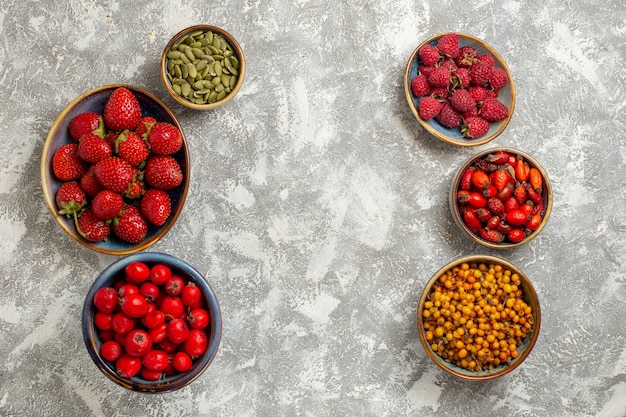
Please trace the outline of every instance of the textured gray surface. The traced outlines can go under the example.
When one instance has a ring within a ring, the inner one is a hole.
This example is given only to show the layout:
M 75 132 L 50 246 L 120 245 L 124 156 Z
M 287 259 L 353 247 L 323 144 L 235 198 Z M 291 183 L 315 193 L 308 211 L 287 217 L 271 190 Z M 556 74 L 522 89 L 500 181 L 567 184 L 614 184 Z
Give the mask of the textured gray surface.
M 624 49 L 626 7 L 623 1 L 478 2 L 281 0 L 265 1 L 26 1 L 4 0 L 0 6 L 0 361 L 0 415 L 111 416 L 151 415 L 220 416 L 380 416 L 467 415 L 546 416 L 626 416 L 626 331 L 623 323 L 626 294 L 626 172 Z M 206 274 L 218 294 L 224 315 L 222 346 L 212 366 L 188 388 L 166 395 L 139 395 L 122 389 L 100 375 L 84 349 L 79 316 L 87 289 L 100 270 L 117 258 L 88 251 L 61 232 L 43 202 L 38 166 L 47 131 L 64 106 L 86 90 L 115 82 L 146 88 L 169 103 L 185 129 L 192 157 L 191 193 L 176 226 L 151 249 L 180 256 Z M 495 253 L 519 265 L 532 279 L 542 301 L 543 324 L 536 348 L 522 366 L 501 380 L 477 384 L 452 379 L 429 362 L 415 334 L 416 303 L 425 281 L 440 267 L 458 256 L 490 252 L 463 239 L 452 223 L 445 197 L 456 167 L 477 150 L 452 147 L 426 135 L 408 109 L 401 79 L 410 53 L 426 37 L 452 29 L 485 39 L 504 56 L 515 78 L 518 94 L 515 114 L 507 130 L 492 145 L 516 147 L 534 155 L 550 173 L 555 193 L 554 212 L 542 235 L 523 248 Z M 221 109 L 203 113 L 182 109 L 167 97 L 158 75 L 160 53 L 170 36 L 196 22 L 222 26 L 238 38 L 248 60 L 248 74 L 239 95 Z

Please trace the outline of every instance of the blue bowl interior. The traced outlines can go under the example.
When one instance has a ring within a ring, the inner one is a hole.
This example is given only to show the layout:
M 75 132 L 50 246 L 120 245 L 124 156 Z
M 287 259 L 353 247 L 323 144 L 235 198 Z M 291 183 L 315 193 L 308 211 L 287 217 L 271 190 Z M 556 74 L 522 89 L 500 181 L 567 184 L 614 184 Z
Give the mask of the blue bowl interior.
M 505 126 L 507 119 L 500 121 L 490 123 L 490 128 L 487 134 L 481 138 L 473 139 L 464 138 L 459 128 L 448 128 L 439 124 L 436 120 L 432 119 L 425 121 L 420 119 L 420 122 L 427 124 L 431 129 L 457 143 L 463 145 L 475 145 L 485 143 L 485 138 L 501 133 Z M 407 86 L 409 90 L 407 93 L 411 97 L 414 113 L 417 118 L 417 108 L 420 102 L 423 97 L 415 97 L 410 90 L 410 81 L 418 74 L 419 60 L 418 55 L 416 50 L 413 56 L 408 73 Z M 509 109 L 512 114 L 514 106 L 511 84 L 512 80 L 510 78 L 509 81 L 499 92 L 498 100 L 505 104 Z M 460 46 L 464 46 L 468 45 L 473 47 L 477 50 L 479 55 L 486 54 L 494 55 L 494 52 L 489 50 L 479 43 L 468 37 L 460 35 Z M 498 57 L 494 56 L 496 63 L 496 67 L 504 68 Z M 439 37 L 427 43 L 435 47 Z
M 105 105 L 112 92 L 121 85 L 112 85 L 97 89 L 85 94 L 67 106 L 58 117 L 49 133 L 44 146 L 42 161 L 42 178 L 45 196 L 49 207 L 58 223 L 70 236 L 96 251 L 113 254 L 127 254 L 146 247 L 156 242 L 171 227 L 178 217 L 180 207 L 186 199 L 189 178 L 188 153 L 186 141 L 183 141 L 183 146 L 176 154 L 172 155 L 180 165 L 184 176 L 183 184 L 175 189 L 168 192 L 171 200 L 171 215 L 164 225 L 160 226 L 149 225 L 148 233 L 144 241 L 138 245 L 123 241 L 111 234 L 106 241 L 96 242 L 90 242 L 84 239 L 77 233 L 73 218 L 69 218 L 59 215 L 56 211 L 55 195 L 62 182 L 55 177 L 52 168 L 52 159 L 55 151 L 65 144 L 75 142 L 70 136 L 68 130 L 69 124 L 74 117 L 83 112 L 94 112 L 102 115 Z M 163 102 L 146 91 L 128 86 L 124 86 L 133 92 L 137 98 L 142 109 L 142 117 L 152 116 L 158 121 L 168 122 L 178 127 L 182 134 L 182 129 L 174 115 Z
M 181 388 L 199 377 L 210 364 L 216 355 L 221 338 L 222 326 L 222 319 L 219 304 L 215 294 L 207 280 L 194 268 L 189 264 L 181 259 L 168 254 L 153 252 L 142 252 L 124 257 L 113 263 L 98 276 L 86 296 L 82 314 L 82 329 L 84 342 L 93 361 L 104 374 L 118 384 L 134 391 L 149 392 L 167 392 Z M 113 286 L 116 281 L 123 278 L 125 266 L 136 261 L 144 262 L 150 267 L 160 263 L 167 265 L 175 272 L 179 273 L 185 278 L 191 280 L 201 288 L 210 317 L 210 331 L 208 335 L 208 346 L 205 354 L 196 360 L 191 369 L 187 372 L 165 377 L 159 381 L 148 381 L 138 376 L 127 379 L 117 375 L 114 364 L 101 357 L 100 350 L 102 343 L 94 323 L 94 315 L 96 310 L 93 301 L 94 295 L 100 288 Z

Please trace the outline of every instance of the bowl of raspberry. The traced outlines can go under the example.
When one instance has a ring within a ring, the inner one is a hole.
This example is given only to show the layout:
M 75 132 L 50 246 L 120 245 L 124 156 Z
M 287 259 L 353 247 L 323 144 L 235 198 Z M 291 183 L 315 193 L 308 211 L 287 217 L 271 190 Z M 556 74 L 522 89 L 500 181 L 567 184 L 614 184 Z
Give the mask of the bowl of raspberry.
M 80 95 L 65 107 L 55 120 L 46 138 L 40 165 L 42 186 L 45 202 L 58 225 L 74 240 L 95 251 L 113 255 L 124 255 L 144 250 L 162 238 L 174 225 L 182 210 L 189 188 L 189 158 L 185 135 L 175 115 L 162 101 L 147 91 L 128 85 L 116 84 L 97 88 Z
M 407 64 L 404 76 L 405 93 L 410 109 L 421 125 L 428 133 L 445 142 L 460 146 L 476 146 L 485 144 L 493 140 L 505 130 L 513 115 L 515 104 L 515 85 L 510 70 L 501 55 L 492 47 L 482 40 L 467 34 L 450 32 L 436 35 L 422 42 L 413 52 Z
M 123 257 L 109 266 L 97 277 L 86 296 L 82 314 L 82 329 L 84 341 L 89 354 L 96 365 L 110 380 L 129 390 L 146 393 L 157 393 L 170 392 L 185 387 L 201 376 L 216 356 L 221 339 L 222 317 L 216 294 L 204 276 L 186 261 L 172 255 L 155 252 L 142 252 Z
M 551 183 L 546 171 L 534 157 L 517 149 L 499 147 L 484 150 L 470 157 L 460 168 L 452 180 L 449 196 L 449 206 L 454 221 L 466 237 L 484 246 L 494 249 L 510 249 L 526 244 L 539 235 L 546 225 L 551 214 L 553 202 L 553 192 Z

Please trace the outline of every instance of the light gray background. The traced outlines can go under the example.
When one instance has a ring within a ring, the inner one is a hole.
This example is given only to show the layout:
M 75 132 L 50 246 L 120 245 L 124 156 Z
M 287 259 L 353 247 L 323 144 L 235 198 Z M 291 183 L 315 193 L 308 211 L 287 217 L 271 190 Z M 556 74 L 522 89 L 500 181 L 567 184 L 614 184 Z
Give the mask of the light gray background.
M 626 8 L 624 1 L 432 1 L 418 0 L 76 1 L 3 0 L 0 6 L 0 366 L 0 416 L 121 416 L 154 415 L 217 416 L 400 416 L 445 415 L 560 416 L 626 416 L 626 331 L 624 327 L 626 292 L 626 169 L 624 47 Z M 184 127 L 191 152 L 192 173 L 190 194 L 180 219 L 167 236 L 150 249 L 182 257 L 204 272 L 219 295 L 225 327 L 219 354 L 210 368 L 190 387 L 166 395 L 142 395 L 123 390 L 101 375 L 84 350 L 79 316 L 86 292 L 99 271 L 118 258 L 86 250 L 63 233 L 45 207 L 38 167 L 46 134 L 58 114 L 72 99 L 91 88 L 121 82 L 149 90 L 170 105 Z M 446 31 L 461 31 L 485 39 L 505 57 L 517 84 L 517 107 L 508 129 L 495 141 L 482 147 L 513 146 L 534 155 L 549 172 L 554 188 L 554 211 L 541 236 L 520 249 L 493 253 L 464 239 L 453 225 L 445 197 L 457 166 L 479 149 L 453 147 L 428 136 L 409 111 L 403 91 L 403 73 L 411 52 L 424 38 Z M 476 253 L 498 255 L 519 265 L 532 278 L 542 302 L 543 324 L 537 345 L 525 364 L 506 377 L 487 383 L 468 383 L 445 375 L 428 360 L 416 336 L 416 303 L 425 282 L 438 268 L 457 257 Z M 249 66 L 240 95 L 220 109 L 204 113 L 183 109 L 167 97 L 157 72 L 162 48 L 177 31 L 198 22 L 224 27 L 239 39 Z

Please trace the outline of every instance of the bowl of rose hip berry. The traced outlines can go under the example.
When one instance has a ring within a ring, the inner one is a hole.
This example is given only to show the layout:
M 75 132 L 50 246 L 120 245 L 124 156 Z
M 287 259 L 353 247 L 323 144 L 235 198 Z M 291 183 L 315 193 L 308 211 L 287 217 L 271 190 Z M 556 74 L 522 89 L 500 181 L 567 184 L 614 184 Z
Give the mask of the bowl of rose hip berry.
M 121 386 L 134 391 L 150 393 L 170 392 L 186 386 L 198 378 L 208 367 L 217 353 L 221 337 L 222 323 L 220 308 L 215 294 L 205 277 L 184 260 L 171 255 L 154 252 L 142 252 L 124 257 L 107 267 L 97 278 L 87 294 L 82 315 L 82 328 L 85 345 L 95 364 L 110 379 Z
M 504 131 L 512 117 L 515 105 L 515 87 L 513 78 L 505 61 L 495 49 L 482 40 L 467 34 L 450 32 L 434 36 L 421 43 L 413 52 L 408 62 L 404 77 L 405 93 L 410 109 L 425 130 L 442 141 L 459 146 L 476 146 L 486 144 L 494 139 Z
M 164 236 L 175 223 L 182 210 L 189 188 L 189 158 L 185 135 L 176 117 L 164 103 L 149 92 L 132 86 L 118 84 L 104 86 L 81 94 L 64 108 L 52 125 L 45 142 L 40 166 L 43 193 L 47 205 L 58 225 L 74 240 L 95 251 L 113 255 L 125 255 L 146 249 Z
M 553 193 L 550 180 L 545 170 L 535 158 L 528 154 L 519 150 L 510 148 L 493 148 L 479 152 L 468 159 L 460 168 L 453 179 L 449 199 L 449 205 L 455 223 L 469 238 L 485 246 L 496 249 L 505 249 L 517 247 L 526 244 L 536 237 L 545 226 L 551 213 L 553 202 Z

